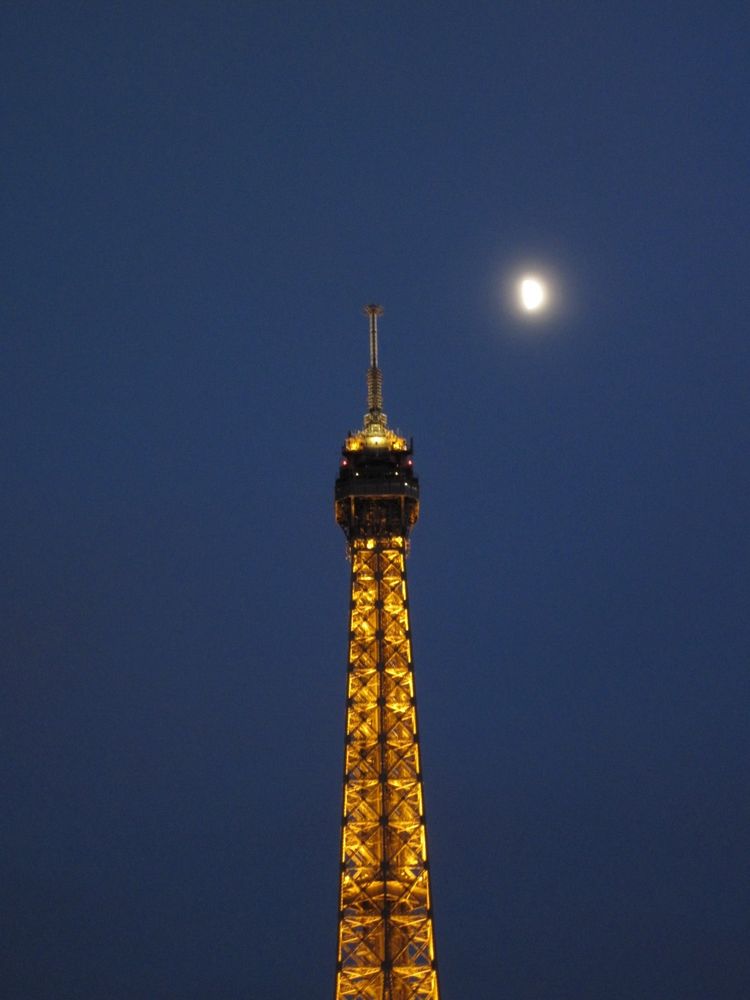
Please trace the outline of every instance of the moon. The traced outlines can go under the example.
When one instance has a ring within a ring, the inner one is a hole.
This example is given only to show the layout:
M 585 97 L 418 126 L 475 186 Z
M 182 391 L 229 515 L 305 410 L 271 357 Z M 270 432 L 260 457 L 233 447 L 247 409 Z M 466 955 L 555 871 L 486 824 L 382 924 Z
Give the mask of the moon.
M 547 290 L 545 285 L 539 278 L 530 275 L 522 278 L 519 283 L 518 290 L 520 304 L 523 310 L 527 312 L 537 312 L 543 308 L 547 300 Z

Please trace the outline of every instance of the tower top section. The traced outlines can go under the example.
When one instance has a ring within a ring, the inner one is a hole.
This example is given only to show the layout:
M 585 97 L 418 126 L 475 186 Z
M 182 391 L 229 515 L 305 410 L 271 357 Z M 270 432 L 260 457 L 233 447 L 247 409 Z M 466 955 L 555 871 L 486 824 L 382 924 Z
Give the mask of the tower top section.
M 407 451 L 407 441 L 388 428 L 387 417 L 383 409 L 383 378 L 379 363 L 378 318 L 384 311 L 381 305 L 371 303 L 363 306 L 363 313 L 369 318 L 369 365 L 366 378 L 367 386 L 367 411 L 364 416 L 363 429 L 349 436 L 345 446 L 347 450 L 359 450 L 364 448 L 387 449 Z
M 353 545 L 356 539 L 371 539 L 400 536 L 405 539 L 417 519 L 419 507 L 419 484 L 413 466 L 411 443 L 387 427 L 387 419 L 382 407 L 382 375 L 378 362 L 378 338 L 377 319 L 384 312 L 378 304 L 368 304 L 363 310 L 369 319 L 369 336 L 370 362 L 367 372 L 367 397 L 368 409 L 364 416 L 363 429 L 351 434 L 345 439 L 335 491 L 335 505 L 336 519 Z

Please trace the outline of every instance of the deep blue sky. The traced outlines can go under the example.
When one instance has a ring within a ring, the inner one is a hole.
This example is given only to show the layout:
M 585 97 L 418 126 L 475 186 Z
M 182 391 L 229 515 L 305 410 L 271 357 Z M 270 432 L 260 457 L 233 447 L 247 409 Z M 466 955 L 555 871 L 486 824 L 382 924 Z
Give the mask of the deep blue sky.
M 332 519 L 332 487 L 344 433 L 362 421 L 367 343 L 364 301 L 384 303 L 381 356 L 390 422 L 414 438 L 424 501 L 409 566 L 439 953 L 444 1000 L 742 1000 L 750 994 L 748 655 L 748 171 L 750 164 L 750 18 L 746 2 L 20 3 L 2 5 L 2 493 L 3 818 L 0 822 L 3 963 L 0 994 L 8 1000 L 282 1000 L 331 997 L 335 948 L 348 585 L 343 537 Z M 559 282 L 560 306 L 532 328 L 507 311 L 503 289 L 509 275 L 531 261 Z

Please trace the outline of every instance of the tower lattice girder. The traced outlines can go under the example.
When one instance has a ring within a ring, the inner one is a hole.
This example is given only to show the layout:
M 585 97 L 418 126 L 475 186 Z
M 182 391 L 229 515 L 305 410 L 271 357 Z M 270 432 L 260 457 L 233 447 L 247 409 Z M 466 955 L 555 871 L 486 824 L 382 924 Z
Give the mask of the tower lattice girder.
M 336 518 L 346 533 L 351 564 L 351 594 L 337 970 L 335 1000 L 439 1000 L 435 952 L 405 566 L 409 532 L 418 515 L 419 484 L 412 467 L 411 447 L 388 427 L 382 408 L 382 378 L 377 361 L 377 317 L 383 310 L 369 305 L 365 310 L 370 317 L 370 367 L 368 371 L 368 409 L 363 430 L 347 437 L 336 487 Z
M 406 540 L 403 536 L 355 539 L 351 545 L 351 603 L 342 850 L 337 1000 L 438 1000 L 421 776 L 408 610 L 405 559 Z

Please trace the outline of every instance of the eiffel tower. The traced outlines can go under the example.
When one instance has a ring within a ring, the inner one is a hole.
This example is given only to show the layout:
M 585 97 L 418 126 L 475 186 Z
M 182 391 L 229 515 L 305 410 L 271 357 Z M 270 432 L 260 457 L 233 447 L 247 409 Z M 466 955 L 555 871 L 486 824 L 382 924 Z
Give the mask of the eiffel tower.
M 335 1000 L 439 1000 L 423 798 L 421 759 L 417 721 L 406 571 L 409 534 L 419 514 L 419 484 L 413 468 L 412 444 L 389 428 L 382 407 L 382 374 L 378 364 L 378 321 L 382 308 L 373 304 L 363 309 L 369 318 L 370 364 L 367 373 L 368 408 L 362 429 L 345 438 L 335 492 L 335 518 L 346 534 L 351 571 L 351 590 L 337 964 Z

